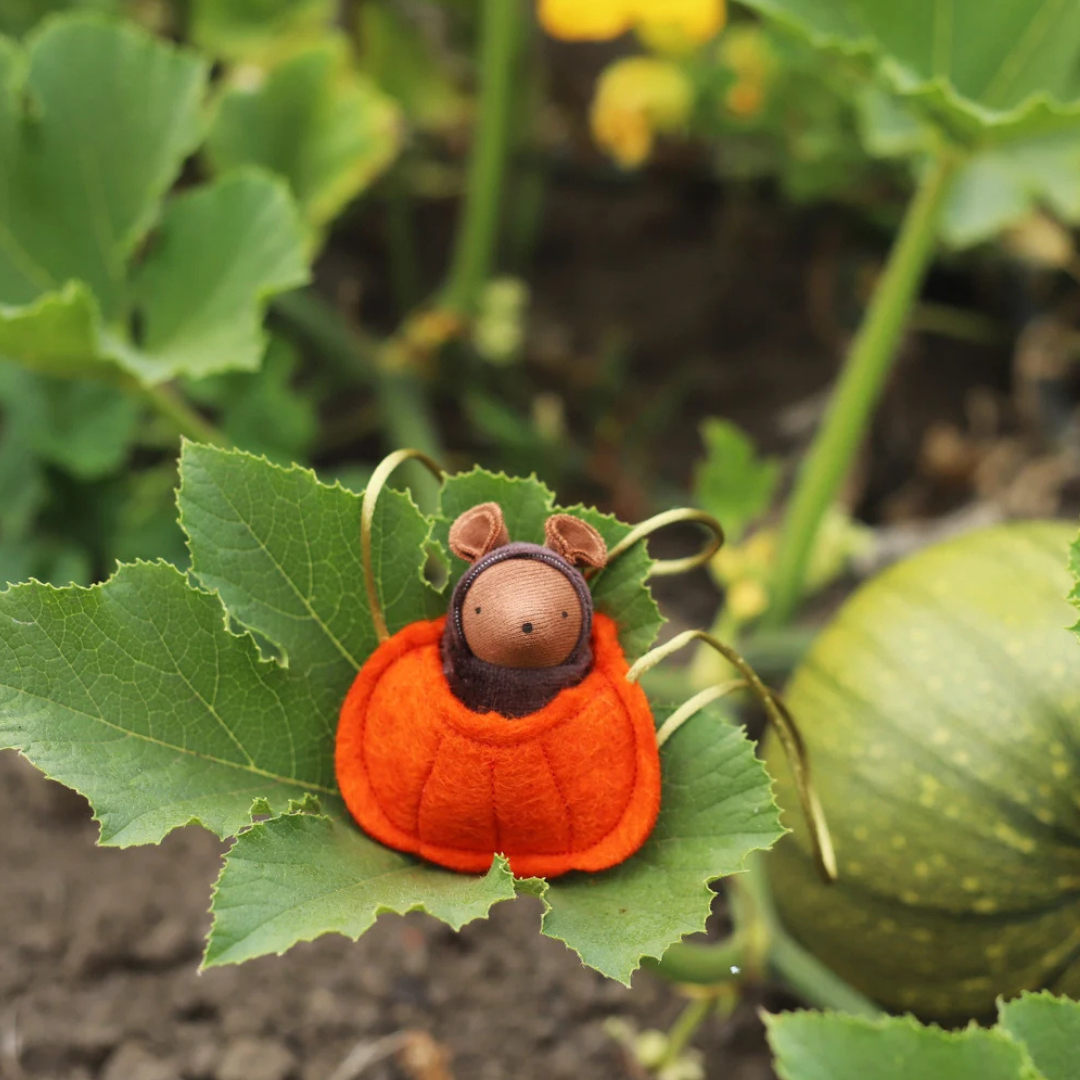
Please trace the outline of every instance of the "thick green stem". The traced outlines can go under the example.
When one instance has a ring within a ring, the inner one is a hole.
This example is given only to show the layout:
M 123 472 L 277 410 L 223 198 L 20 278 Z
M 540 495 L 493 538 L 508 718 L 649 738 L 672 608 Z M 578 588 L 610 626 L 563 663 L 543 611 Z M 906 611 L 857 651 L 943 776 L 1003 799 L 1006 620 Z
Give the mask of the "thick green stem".
M 230 440 L 209 421 L 196 411 L 171 387 L 163 385 L 148 386 L 138 383 L 136 391 L 156 412 L 175 428 L 178 434 L 193 441 L 220 446 L 231 446 Z
M 524 0 L 481 0 L 480 82 L 479 111 L 470 161 L 465 204 L 457 232 L 450 273 L 441 297 L 441 306 L 462 317 L 472 315 L 479 294 L 490 275 L 494 261 L 511 138 L 511 131 L 518 76 L 518 58 L 523 32 Z
M 745 943 L 740 934 L 735 933 L 732 937 L 712 945 L 702 945 L 681 942 L 671 946 L 659 961 L 645 961 L 646 965 L 672 982 L 699 985 L 714 985 L 740 977 L 746 954 Z
M 864 1016 L 880 1016 L 882 1011 L 871 1001 L 841 979 L 794 940 L 783 925 L 773 903 L 766 872 L 765 854 L 759 853 L 749 858 L 747 873 L 738 879 L 744 905 L 758 922 L 767 946 L 765 954 L 768 967 L 812 1005 Z
M 785 933 L 772 940 L 769 957 L 770 967 L 783 982 L 811 1006 L 872 1018 L 882 1016 L 882 1011 L 875 1004 L 844 981 L 804 948 Z
M 878 1016 L 882 1012 L 874 1003 L 842 980 L 794 940 L 782 925 L 771 901 L 762 858 L 759 854 L 748 859 L 748 871 L 732 884 L 737 893 L 731 897 L 736 930 L 731 938 L 715 945 L 676 944 L 652 968 L 673 982 L 715 986 L 745 977 L 754 978 L 761 974 L 757 969 L 762 966 L 794 990 L 811 1006 L 838 1010 L 855 1015 Z
M 836 387 L 828 412 L 800 471 L 785 520 L 773 586 L 772 604 L 764 619 L 766 625 L 778 626 L 789 621 L 801 598 L 808 564 L 823 515 L 835 498 L 862 440 L 893 363 L 901 334 L 932 257 L 941 214 L 959 162 L 953 154 L 942 150 L 930 165 L 919 186 Z

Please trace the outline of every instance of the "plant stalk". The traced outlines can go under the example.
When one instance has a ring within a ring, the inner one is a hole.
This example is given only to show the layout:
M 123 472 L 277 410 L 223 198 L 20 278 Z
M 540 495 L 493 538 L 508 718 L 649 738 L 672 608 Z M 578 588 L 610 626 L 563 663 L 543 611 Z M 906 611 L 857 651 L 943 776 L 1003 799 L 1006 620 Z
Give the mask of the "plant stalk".
M 337 309 L 313 289 L 307 288 L 282 294 L 273 301 L 272 310 L 288 327 L 291 333 L 313 347 L 343 381 L 353 385 L 369 386 L 375 382 L 376 359 L 381 343 L 351 326 Z
M 158 414 L 174 427 L 179 435 L 196 442 L 225 447 L 231 446 L 231 442 L 221 431 L 189 405 L 172 387 L 165 385 L 146 385 L 139 382 L 136 387 L 139 394 Z
M 738 897 L 732 896 L 732 913 L 737 927 L 729 939 L 714 945 L 680 943 L 673 946 L 651 968 L 675 983 L 717 986 L 747 977 L 753 979 L 762 975 L 761 966 L 796 991 L 812 1006 L 837 1010 L 854 1015 L 879 1016 L 882 1012 L 872 1001 L 847 984 L 794 940 L 781 923 L 771 900 L 762 857 L 756 854 L 748 860 L 748 871 L 737 879 Z
M 500 216 L 510 150 L 520 46 L 522 41 L 524 5 L 522 0 L 481 0 L 480 93 L 479 111 L 470 160 L 465 202 L 457 231 L 450 271 L 440 298 L 440 306 L 465 319 L 473 314 L 479 294 L 490 276 L 495 257 Z
M 663 976 L 671 982 L 696 985 L 714 985 L 738 979 L 741 974 L 746 954 L 744 937 L 737 931 L 726 940 L 710 945 L 680 942 L 671 946 L 659 961 L 646 961 L 645 965 Z
M 274 302 L 274 312 L 285 321 L 296 335 L 315 348 L 343 379 L 351 384 L 373 387 L 377 401 L 380 424 L 389 449 L 411 448 L 419 450 L 436 460 L 444 460 L 437 424 L 418 374 L 407 369 L 397 370 L 385 362 L 389 344 L 373 338 L 352 326 L 336 308 L 313 290 L 308 289 L 285 294 Z M 424 470 L 409 464 L 402 473 L 422 509 L 431 510 L 435 506 L 436 484 Z
M 701 1025 L 715 1006 L 715 1000 L 709 996 L 694 997 L 688 1002 L 668 1033 L 668 1045 L 660 1069 L 671 1067 L 678 1061 Z
M 789 622 L 801 598 L 809 561 L 823 515 L 835 499 L 881 395 L 896 354 L 901 335 L 933 255 L 938 226 L 952 180 L 960 162 L 952 151 L 941 149 L 922 178 L 839 379 L 825 419 L 800 470 L 782 529 L 770 607 L 763 617 L 764 625 L 776 627 Z

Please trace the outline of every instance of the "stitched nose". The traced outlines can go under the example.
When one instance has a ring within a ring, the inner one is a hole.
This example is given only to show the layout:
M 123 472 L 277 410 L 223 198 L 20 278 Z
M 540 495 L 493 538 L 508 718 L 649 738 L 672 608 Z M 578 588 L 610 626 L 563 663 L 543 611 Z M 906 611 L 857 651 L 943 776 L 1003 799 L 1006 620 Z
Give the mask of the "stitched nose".
M 533 625 L 531 622 L 527 622 L 522 625 L 522 629 L 525 634 L 531 634 L 533 631 Z

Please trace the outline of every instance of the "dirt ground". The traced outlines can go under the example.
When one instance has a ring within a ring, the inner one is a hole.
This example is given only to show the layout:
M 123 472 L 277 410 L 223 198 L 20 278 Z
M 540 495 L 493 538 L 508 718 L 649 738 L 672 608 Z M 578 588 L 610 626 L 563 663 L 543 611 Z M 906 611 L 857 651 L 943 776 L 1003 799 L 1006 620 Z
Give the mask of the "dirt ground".
M 357 944 L 332 936 L 247 965 L 197 973 L 210 891 L 223 845 L 194 827 L 172 834 L 161 847 L 119 850 L 95 847 L 96 828 L 83 799 L 47 780 L 11 752 L 3 752 L 0 763 L 0 1078 L 18 1080 L 329 1080 L 357 1047 L 405 1030 L 428 1033 L 448 1055 L 447 1074 L 403 1064 L 395 1055 L 347 1076 L 374 1080 L 615 1080 L 638 1075 L 603 1027 L 607 1017 L 624 1017 L 644 1028 L 670 1024 L 681 1005 L 672 989 L 639 972 L 631 991 L 585 969 L 562 945 L 537 934 L 538 904 L 528 899 L 496 907 L 491 921 L 473 923 L 458 936 L 424 915 L 384 916 Z M 767 1080 L 772 1074 L 753 1002 L 744 1004 L 730 1020 L 709 1024 L 699 1042 L 707 1054 L 709 1080 Z

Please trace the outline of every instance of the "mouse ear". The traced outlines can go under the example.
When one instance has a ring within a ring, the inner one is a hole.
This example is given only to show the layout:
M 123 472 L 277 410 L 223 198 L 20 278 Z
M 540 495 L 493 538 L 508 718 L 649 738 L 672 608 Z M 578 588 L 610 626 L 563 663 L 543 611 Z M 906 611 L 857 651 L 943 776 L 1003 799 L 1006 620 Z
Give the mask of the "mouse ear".
M 449 545 L 453 555 L 473 563 L 495 549 L 509 543 L 509 537 L 501 509 L 496 503 L 484 503 L 464 512 L 452 524 L 449 534 Z
M 601 569 L 607 563 L 607 547 L 602 537 L 596 529 L 582 520 L 567 514 L 559 514 L 549 517 L 545 523 L 546 546 L 572 563 Z

